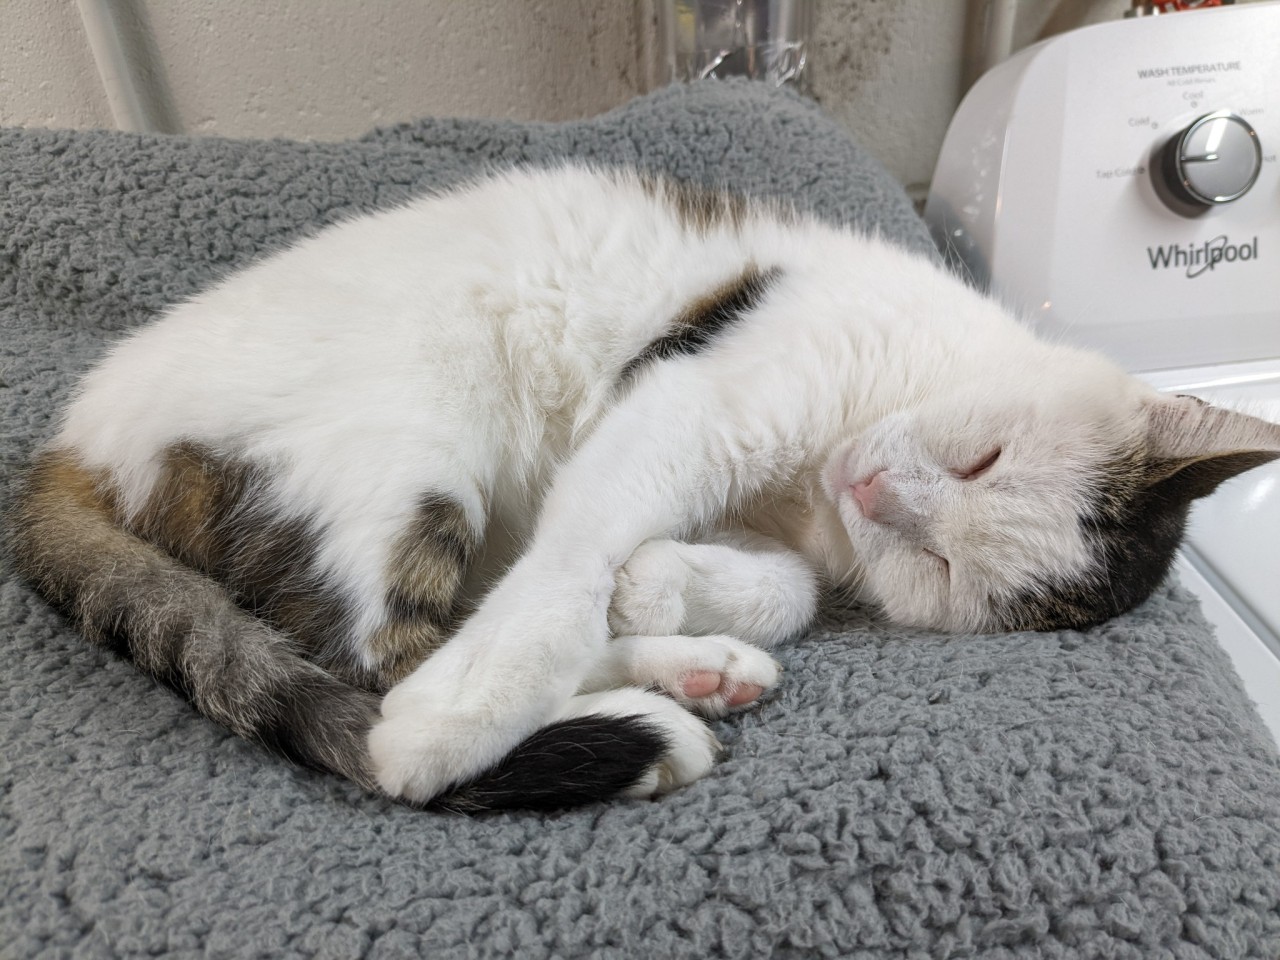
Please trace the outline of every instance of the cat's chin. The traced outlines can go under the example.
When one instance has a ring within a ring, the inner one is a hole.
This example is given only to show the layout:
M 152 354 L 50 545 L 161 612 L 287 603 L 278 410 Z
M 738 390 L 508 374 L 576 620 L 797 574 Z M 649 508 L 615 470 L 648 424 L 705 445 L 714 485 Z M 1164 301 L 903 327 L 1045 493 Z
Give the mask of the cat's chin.
M 848 538 L 854 553 L 865 568 L 871 569 L 883 562 L 887 554 L 892 550 L 891 535 L 884 527 L 862 516 L 856 507 L 847 507 L 841 513 Z

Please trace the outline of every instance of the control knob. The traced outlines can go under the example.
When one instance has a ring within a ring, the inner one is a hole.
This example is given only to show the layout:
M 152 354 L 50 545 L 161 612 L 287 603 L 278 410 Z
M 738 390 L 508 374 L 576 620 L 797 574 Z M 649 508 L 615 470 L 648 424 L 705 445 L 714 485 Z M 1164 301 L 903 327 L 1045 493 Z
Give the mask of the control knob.
M 1215 205 L 1231 202 L 1241 197 L 1252 187 L 1260 172 L 1262 161 L 1262 150 L 1256 131 L 1246 120 L 1230 111 L 1219 111 L 1199 117 L 1177 134 L 1162 148 L 1156 170 L 1156 178 L 1162 197 L 1181 214 L 1196 215 Z

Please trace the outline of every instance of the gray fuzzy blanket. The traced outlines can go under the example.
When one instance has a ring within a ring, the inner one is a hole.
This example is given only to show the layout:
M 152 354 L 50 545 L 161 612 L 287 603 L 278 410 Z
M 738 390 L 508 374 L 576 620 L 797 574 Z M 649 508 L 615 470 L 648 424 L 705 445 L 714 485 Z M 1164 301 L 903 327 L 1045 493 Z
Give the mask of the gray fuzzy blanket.
M 426 814 L 371 797 L 334 778 L 293 767 L 201 719 L 177 696 L 81 640 L 4 567 L 0 572 L 0 956 L 478 957 L 1235 958 L 1280 957 L 1280 757 L 1190 596 L 1170 585 L 1137 612 L 1089 632 L 960 637 L 887 631 L 851 611 L 830 611 L 816 631 L 780 654 L 788 671 L 779 694 L 759 710 L 717 726 L 728 753 L 710 777 L 659 802 L 625 802 L 551 815 L 517 814 L 474 819 Z M 75 378 L 109 339 L 262 252 L 318 225 L 472 175 L 480 166 L 587 156 L 787 196 L 831 219 L 858 222 L 923 251 L 930 245 L 899 188 L 810 103 L 751 85 L 709 83 L 664 91 L 594 120 L 560 125 L 431 120 L 379 132 L 355 143 L 311 144 L 0 130 L 0 496 L 9 497 L 15 476 Z

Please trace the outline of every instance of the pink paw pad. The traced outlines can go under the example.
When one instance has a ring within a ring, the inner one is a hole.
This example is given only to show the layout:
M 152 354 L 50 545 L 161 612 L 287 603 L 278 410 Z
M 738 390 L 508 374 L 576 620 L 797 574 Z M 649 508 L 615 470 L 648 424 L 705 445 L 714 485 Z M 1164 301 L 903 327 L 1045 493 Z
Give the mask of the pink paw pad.
M 715 693 L 721 689 L 723 678 L 720 673 L 713 671 L 696 671 L 684 677 L 681 684 L 684 695 L 691 698 L 703 698 Z M 740 706 L 756 700 L 763 693 L 763 687 L 755 684 L 744 683 L 731 690 L 726 691 L 728 695 L 725 701 L 728 706 Z
M 707 696 L 717 691 L 721 683 L 721 674 L 714 671 L 696 671 L 685 676 L 680 684 L 685 695 L 692 698 L 699 698 Z

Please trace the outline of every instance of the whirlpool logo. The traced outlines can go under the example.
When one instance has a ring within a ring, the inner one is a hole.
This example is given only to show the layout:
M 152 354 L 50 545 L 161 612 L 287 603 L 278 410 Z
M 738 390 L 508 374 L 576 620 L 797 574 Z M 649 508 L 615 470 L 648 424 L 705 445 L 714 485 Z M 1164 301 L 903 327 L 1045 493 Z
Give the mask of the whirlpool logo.
M 1233 245 L 1225 234 L 1196 245 L 1173 244 L 1157 247 L 1146 247 L 1151 269 L 1185 269 L 1185 277 L 1193 278 L 1215 269 L 1219 264 L 1258 259 L 1258 237 L 1254 236 L 1250 241 Z

